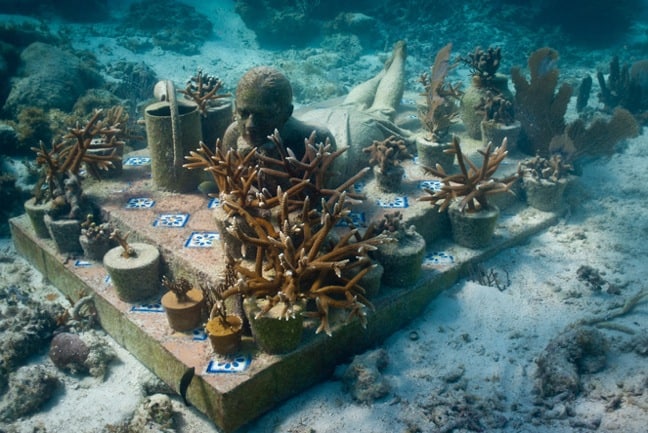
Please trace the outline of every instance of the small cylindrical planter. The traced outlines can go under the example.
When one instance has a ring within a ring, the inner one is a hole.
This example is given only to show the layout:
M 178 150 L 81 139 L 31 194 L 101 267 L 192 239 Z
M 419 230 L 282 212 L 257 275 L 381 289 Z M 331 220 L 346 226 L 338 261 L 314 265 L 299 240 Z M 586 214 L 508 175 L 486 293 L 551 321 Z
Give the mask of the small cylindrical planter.
M 222 139 L 225 131 L 232 122 L 233 120 L 233 105 L 230 99 L 214 99 L 214 105 L 208 106 L 202 117 L 202 132 L 203 140 L 210 148 L 214 148 L 217 139 Z
M 490 143 L 495 147 L 500 146 L 505 138 L 507 139 L 507 150 L 511 151 L 517 148 L 517 143 L 521 128 L 521 123 L 518 121 L 508 125 L 491 121 L 481 121 L 481 137 L 484 147 Z
M 223 355 L 229 355 L 237 353 L 240 349 L 242 337 L 243 322 L 240 317 L 233 315 L 227 315 L 225 324 L 219 317 L 214 317 L 210 318 L 205 327 L 205 331 L 209 339 L 212 348 L 214 352 Z
M 406 287 L 410 286 L 417 281 L 421 273 L 421 267 L 425 253 L 426 243 L 423 237 L 412 228 L 394 233 L 395 241 L 387 241 L 379 245 L 372 254 L 379 263 L 383 266 L 382 283 L 394 287 Z
M 524 176 L 522 180 L 524 192 L 525 192 L 527 204 L 536 209 L 547 212 L 552 212 L 563 206 L 563 195 L 569 181 L 566 177 L 555 182 L 545 179 L 539 179 L 528 176 Z
M 455 155 L 447 153 L 444 151 L 451 148 L 450 143 L 442 144 L 429 140 L 423 136 L 416 137 L 416 145 L 418 158 L 418 162 L 421 166 L 435 168 L 436 164 L 440 164 L 446 171 L 450 170 L 454 163 Z
M 483 248 L 489 244 L 493 236 L 499 214 L 499 208 L 491 204 L 488 208 L 475 212 L 461 211 L 456 202 L 448 207 L 448 211 L 451 225 L 453 240 L 458 244 L 465 247 L 473 249 Z
M 45 215 L 44 220 L 45 224 L 56 247 L 57 251 L 61 254 L 80 254 L 83 252 L 79 239 L 81 232 L 81 225 L 80 221 L 73 219 L 53 219 L 50 215 Z
M 472 138 L 477 139 L 481 139 L 481 131 L 480 124 L 484 117 L 483 113 L 477 111 L 476 107 L 478 107 L 482 99 L 487 97 L 488 91 L 495 91 L 501 93 L 507 100 L 513 100 L 513 96 L 508 87 L 508 77 L 498 74 L 486 83 L 478 76 L 473 76 L 470 84 L 462 96 L 460 108 L 460 116 L 468 135 Z
M 379 189 L 384 192 L 395 192 L 399 190 L 405 171 L 403 167 L 399 165 L 395 165 L 383 171 L 378 166 L 374 166 L 373 170 Z
M 261 350 L 269 354 L 285 354 L 297 348 L 302 339 L 303 329 L 303 317 L 302 315 L 303 307 L 300 303 L 293 307 L 294 315 L 286 319 L 279 318 L 279 313 L 285 306 L 281 304 L 276 305 L 266 313 L 260 317 L 256 317 L 261 310 L 262 306 L 269 301 L 263 299 L 247 298 L 244 302 L 244 310 L 249 321 L 252 334 L 256 343 Z
M 109 238 L 105 237 L 93 238 L 89 238 L 83 234 L 79 236 L 79 240 L 84 256 L 88 259 L 95 261 L 102 261 L 104 256 L 112 247 L 112 242 Z
M 161 303 L 166 313 L 169 325 L 173 330 L 182 332 L 192 330 L 198 327 L 202 321 L 202 314 L 205 303 L 204 295 L 201 290 L 194 288 L 186 292 L 186 298 L 180 301 L 175 293 L 169 291 L 162 296 Z
M 122 257 L 123 248 L 119 246 L 111 249 L 104 256 L 103 262 L 118 296 L 123 301 L 132 303 L 148 299 L 159 293 L 160 287 L 160 254 L 158 249 L 153 245 L 142 243 L 128 244 L 135 252 L 135 257 Z
M 188 102 L 182 101 L 177 104 L 178 114 L 178 130 L 174 132 L 171 113 L 172 108 L 168 102 L 157 102 L 146 107 L 144 114 L 148 144 L 151 156 L 151 169 L 153 181 L 158 189 L 176 192 L 195 192 L 202 179 L 202 172 L 198 170 L 190 170 L 182 167 L 185 161 L 183 157 L 197 148 L 202 138 L 201 118 L 197 106 Z
M 35 233 L 38 238 L 49 238 L 51 237 L 48 229 L 44 221 L 44 218 L 51 206 L 51 202 L 48 201 L 44 203 L 36 204 L 36 198 L 31 198 L 25 202 L 24 207 L 25 211 L 28 216 Z

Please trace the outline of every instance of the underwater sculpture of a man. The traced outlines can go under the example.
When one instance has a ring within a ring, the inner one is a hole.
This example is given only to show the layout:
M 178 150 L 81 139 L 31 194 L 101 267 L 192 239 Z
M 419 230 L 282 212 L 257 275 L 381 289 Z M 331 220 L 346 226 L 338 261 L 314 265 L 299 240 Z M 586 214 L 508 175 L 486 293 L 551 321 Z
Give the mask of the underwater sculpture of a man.
M 242 149 L 256 146 L 269 152 L 274 146 L 266 137 L 278 129 L 286 148 L 290 148 L 299 159 L 304 153 L 304 138 L 309 137 L 312 131 L 317 131 L 316 143 L 323 142 L 328 137 L 336 148 L 349 148 L 336 161 L 335 170 L 344 178 L 349 178 L 368 165 L 367 156 L 361 150 L 376 140 L 383 140 L 392 135 L 408 138 L 411 133 L 398 127 L 393 121 L 403 96 L 406 52 L 405 42 L 399 41 L 395 46 L 391 57 L 377 75 L 353 88 L 340 105 L 306 111 L 297 118 L 293 116 L 292 89 L 286 77 L 278 70 L 268 67 L 253 68 L 242 77 L 238 84 L 236 94 L 236 120 L 227 128 L 223 140 L 224 147 Z

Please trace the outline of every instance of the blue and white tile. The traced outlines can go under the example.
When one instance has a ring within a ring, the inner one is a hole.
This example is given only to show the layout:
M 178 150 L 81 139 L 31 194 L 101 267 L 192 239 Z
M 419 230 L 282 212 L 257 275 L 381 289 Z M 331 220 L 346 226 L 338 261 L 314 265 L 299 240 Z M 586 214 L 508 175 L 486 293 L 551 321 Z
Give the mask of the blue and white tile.
M 189 220 L 190 214 L 184 213 L 166 213 L 158 215 L 156 219 L 153 224 L 154 227 L 179 228 L 181 228 L 185 226 Z
M 127 202 L 125 207 L 128 209 L 148 209 L 154 207 L 156 201 L 151 198 L 145 197 L 137 197 L 133 198 L 130 198 Z
M 221 201 L 220 200 L 218 197 L 213 197 L 209 199 L 208 204 L 208 208 L 211 209 L 218 208 L 216 207 L 220 206 Z
M 143 166 L 150 165 L 151 163 L 151 157 L 135 156 L 133 157 L 129 157 L 123 161 L 123 165 L 126 166 Z
M 399 196 L 390 199 L 386 199 L 382 198 L 376 201 L 376 205 L 382 208 L 386 208 L 390 209 L 395 208 L 408 208 L 408 196 Z
M 217 232 L 192 232 L 186 242 L 184 246 L 188 248 L 209 248 L 213 246 L 215 242 L 220 239 L 220 234 Z
M 436 251 L 428 253 L 424 258 L 423 266 L 426 266 L 436 268 L 442 268 L 450 266 L 454 264 L 455 260 L 454 256 L 443 251 Z
M 443 183 L 439 180 L 424 180 L 426 181 L 421 181 L 418 186 L 419 186 L 419 189 L 424 190 L 430 190 L 434 192 L 441 190 Z
M 206 368 L 205 373 L 209 374 L 228 373 L 237 373 L 242 372 L 248 369 L 251 363 L 251 356 L 248 354 L 240 354 L 229 357 L 216 357 L 210 360 Z
M 160 313 L 164 312 L 164 309 L 160 302 L 154 302 L 150 303 L 142 303 L 136 304 L 131 307 L 131 312 L 146 313 Z

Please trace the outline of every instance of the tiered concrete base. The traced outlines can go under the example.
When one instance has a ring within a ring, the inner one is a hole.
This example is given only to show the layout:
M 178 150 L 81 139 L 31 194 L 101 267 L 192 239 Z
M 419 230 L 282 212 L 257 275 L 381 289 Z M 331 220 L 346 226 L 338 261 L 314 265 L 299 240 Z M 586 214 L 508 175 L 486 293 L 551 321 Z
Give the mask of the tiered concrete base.
M 368 312 L 368 325 L 364 330 L 356 319 L 348 323 L 335 322 L 332 337 L 314 334 L 315 323 L 309 324 L 303 343 L 295 352 L 280 356 L 271 356 L 258 351 L 249 337 L 245 339 L 241 355 L 230 359 L 215 358 L 204 335 L 198 330 L 192 333 L 173 333 L 155 299 L 144 305 L 130 305 L 118 299 L 102 265 L 61 256 L 50 240 L 37 239 L 26 215 L 11 220 L 12 235 L 17 250 L 67 296 L 74 300 L 86 294 L 93 294 L 100 321 L 105 330 L 163 380 L 176 389 L 187 368 L 195 367 L 196 375 L 188 391 L 188 400 L 225 431 L 234 431 L 279 403 L 329 376 L 337 364 L 347 361 L 350 356 L 374 346 L 415 318 L 440 291 L 451 286 L 470 265 L 480 262 L 506 248 L 522 242 L 528 237 L 556 222 L 557 214 L 539 212 L 521 205 L 514 205 L 503 213 L 493 242 L 487 249 L 475 251 L 459 247 L 446 240 L 440 240 L 429 247 L 429 259 L 424 262 L 422 275 L 413 287 L 401 288 L 383 287 L 377 299 L 372 299 L 376 311 Z M 112 221 L 125 231 L 133 231 L 133 239 L 156 243 L 163 254 L 166 272 L 176 275 L 191 275 L 193 280 L 213 281 L 222 267 L 222 254 L 219 247 L 211 244 L 214 235 L 210 209 L 204 197 L 196 195 L 177 195 L 151 191 L 150 180 L 130 181 L 127 172 L 125 180 L 117 182 L 103 182 L 89 189 Z M 134 209 L 123 204 L 132 199 L 157 203 L 152 207 Z

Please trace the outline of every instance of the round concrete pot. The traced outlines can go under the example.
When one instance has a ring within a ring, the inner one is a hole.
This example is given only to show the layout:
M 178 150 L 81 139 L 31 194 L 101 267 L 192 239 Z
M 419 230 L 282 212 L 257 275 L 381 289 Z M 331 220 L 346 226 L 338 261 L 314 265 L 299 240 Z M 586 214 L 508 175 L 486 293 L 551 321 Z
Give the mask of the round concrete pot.
M 202 291 L 198 289 L 193 288 L 186 293 L 186 298 L 180 301 L 175 293 L 169 291 L 162 296 L 161 303 L 166 313 L 169 325 L 173 330 L 182 332 L 192 330 L 198 327 L 202 322 L 202 314 L 205 301 Z
M 211 346 L 214 352 L 223 355 L 229 355 L 237 353 L 241 346 L 243 323 L 240 317 L 233 315 L 227 315 L 225 324 L 220 317 L 211 317 L 205 326 L 205 331 L 208 336 Z
M 563 198 L 564 192 L 570 180 L 564 177 L 555 182 L 545 179 L 539 179 L 525 175 L 522 179 L 522 183 L 528 205 L 539 210 L 547 212 L 552 212 L 563 206 Z
M 482 121 L 480 126 L 481 128 L 481 137 L 483 145 L 486 146 L 490 143 L 495 147 L 500 146 L 505 138 L 507 139 L 507 150 L 511 151 L 517 148 L 517 143 L 521 128 L 521 123 L 518 121 L 508 125 L 491 121 Z
M 101 262 L 104 256 L 112 247 L 112 241 L 108 238 L 104 237 L 94 238 L 90 238 L 83 234 L 79 236 L 79 242 L 83 251 L 84 257 L 91 260 Z
M 476 212 L 461 211 L 456 202 L 447 207 L 450 220 L 453 240 L 458 244 L 465 247 L 473 249 L 478 249 L 487 246 L 493 236 L 499 214 L 499 208 L 491 204 L 487 209 L 483 209 Z
M 294 315 L 286 319 L 280 317 L 280 313 L 285 306 L 281 303 L 276 305 L 266 313 L 259 317 L 257 317 L 263 307 L 268 301 L 264 299 L 246 298 L 243 304 L 246 315 L 249 321 L 252 334 L 256 343 L 261 350 L 269 354 L 282 354 L 290 352 L 297 348 L 302 339 L 303 329 L 303 319 L 302 312 L 304 308 L 300 303 L 293 307 Z
M 44 218 L 51 206 L 51 202 L 48 201 L 37 205 L 35 198 L 31 198 L 24 203 L 25 212 L 28 216 L 35 233 L 38 238 L 49 238 L 51 237 L 48 229 L 44 221 Z
M 418 159 L 418 164 L 424 167 L 435 168 L 438 163 L 447 171 L 451 169 L 454 163 L 455 155 L 444 152 L 452 147 L 449 143 L 439 143 L 429 140 L 424 136 L 418 136 L 416 139 L 416 144 Z
M 383 266 L 382 283 L 389 286 L 402 288 L 411 286 L 417 281 L 421 273 L 421 269 L 426 247 L 426 241 L 413 227 L 405 230 L 399 231 L 393 234 L 395 241 L 381 243 L 372 254 L 379 263 Z
M 128 244 L 135 252 L 135 256 L 127 257 L 122 256 L 123 248 L 119 246 L 111 249 L 104 255 L 103 262 L 118 296 L 122 301 L 132 303 L 148 299 L 159 293 L 160 289 L 160 254 L 158 249 L 153 245 L 142 243 Z
M 399 191 L 405 171 L 403 167 L 399 165 L 395 165 L 384 171 L 377 166 L 374 166 L 373 170 L 379 189 L 384 192 L 394 192 Z
M 81 254 L 83 251 L 79 239 L 81 232 L 81 222 L 75 219 L 54 219 L 48 215 L 44 215 L 44 222 L 47 227 L 51 237 L 55 244 L 57 251 L 61 254 Z
M 460 116 L 468 135 L 474 139 L 481 139 L 481 129 L 480 124 L 484 117 L 483 113 L 477 112 L 476 107 L 481 103 L 482 98 L 486 98 L 489 90 L 501 93 L 507 100 L 513 100 L 513 96 L 511 92 L 508 88 L 508 77 L 499 74 L 487 83 L 484 83 L 479 76 L 473 76 L 470 84 L 462 97 L 460 108 Z

